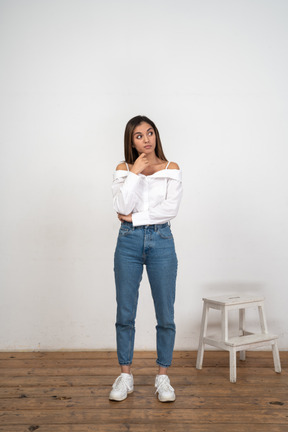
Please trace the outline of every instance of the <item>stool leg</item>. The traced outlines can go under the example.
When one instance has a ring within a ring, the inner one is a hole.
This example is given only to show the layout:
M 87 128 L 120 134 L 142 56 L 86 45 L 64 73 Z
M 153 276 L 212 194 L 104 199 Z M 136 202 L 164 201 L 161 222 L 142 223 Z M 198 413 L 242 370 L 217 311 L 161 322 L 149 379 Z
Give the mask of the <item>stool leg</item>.
M 279 353 L 278 344 L 276 340 L 275 340 L 272 345 L 272 349 L 273 355 L 274 364 L 275 372 L 280 373 L 281 373 L 281 366 Z
M 264 304 L 262 303 L 258 308 L 260 322 L 261 330 L 263 334 L 268 334 L 268 330 L 267 325 L 266 318 L 264 310 Z
M 230 373 L 230 382 L 235 383 L 236 383 L 237 374 L 236 367 L 236 350 L 233 348 L 232 347 L 229 351 L 229 355 Z
M 203 360 L 204 352 L 204 340 L 203 340 L 206 335 L 207 328 L 208 312 L 209 308 L 204 301 L 203 306 L 203 310 L 201 323 L 201 327 L 199 339 L 199 343 L 197 356 L 196 367 L 198 369 L 202 369 Z
M 241 336 L 245 335 L 245 329 L 244 331 L 245 321 L 245 309 L 239 309 L 239 336 Z M 246 356 L 245 350 L 241 350 L 243 351 L 240 351 L 240 360 L 245 362 Z
M 225 306 L 221 308 L 221 324 L 222 336 L 222 340 L 226 342 L 228 339 L 228 311 Z

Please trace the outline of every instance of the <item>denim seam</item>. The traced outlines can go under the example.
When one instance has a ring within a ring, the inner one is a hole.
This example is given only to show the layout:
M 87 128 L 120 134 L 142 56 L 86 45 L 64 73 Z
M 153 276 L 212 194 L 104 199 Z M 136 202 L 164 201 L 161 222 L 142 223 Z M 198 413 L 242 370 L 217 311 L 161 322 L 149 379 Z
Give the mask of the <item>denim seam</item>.
M 135 324 L 136 314 L 136 310 L 138 299 L 138 291 L 137 289 L 137 294 L 135 298 L 134 306 L 133 311 L 133 315 L 134 321 L 133 328 L 130 329 L 129 342 L 129 351 L 128 349 L 129 354 L 129 358 L 132 364 L 132 346 L 133 330 L 135 333 Z

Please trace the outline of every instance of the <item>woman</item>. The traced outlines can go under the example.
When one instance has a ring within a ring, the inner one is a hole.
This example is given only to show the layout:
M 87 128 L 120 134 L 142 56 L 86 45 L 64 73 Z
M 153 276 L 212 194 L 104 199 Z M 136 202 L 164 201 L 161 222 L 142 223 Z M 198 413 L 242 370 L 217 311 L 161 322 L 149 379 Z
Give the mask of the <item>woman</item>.
M 157 362 L 159 369 L 155 382 L 156 391 L 161 402 L 175 401 L 175 393 L 167 374 L 167 368 L 171 365 L 175 336 L 174 312 L 175 288 L 177 269 L 177 258 L 169 221 L 177 215 L 182 194 L 181 171 L 176 163 L 167 161 L 162 148 L 159 132 L 154 123 L 145 116 L 138 116 L 131 119 L 126 126 L 124 140 L 126 162 L 119 164 L 116 169 L 112 188 L 114 208 L 121 223 L 114 259 L 117 306 L 116 331 L 118 360 L 121 368 L 121 374 L 113 384 L 109 399 L 120 401 L 125 399 L 133 390 L 133 378 L 131 368 L 134 347 L 135 323 L 139 287 L 142 277 L 143 265 L 146 265 L 147 272 L 155 308 L 157 323 Z

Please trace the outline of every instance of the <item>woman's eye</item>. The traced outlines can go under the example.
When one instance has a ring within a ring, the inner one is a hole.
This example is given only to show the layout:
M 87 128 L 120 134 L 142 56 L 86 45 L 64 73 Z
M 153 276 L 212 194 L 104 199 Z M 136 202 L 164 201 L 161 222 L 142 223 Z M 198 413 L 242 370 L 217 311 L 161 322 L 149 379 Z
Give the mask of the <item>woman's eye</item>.
M 141 135 L 137 135 L 136 137 L 137 139 L 141 139 L 142 136 Z
M 149 133 L 150 136 L 154 134 L 153 133 L 151 130 Z

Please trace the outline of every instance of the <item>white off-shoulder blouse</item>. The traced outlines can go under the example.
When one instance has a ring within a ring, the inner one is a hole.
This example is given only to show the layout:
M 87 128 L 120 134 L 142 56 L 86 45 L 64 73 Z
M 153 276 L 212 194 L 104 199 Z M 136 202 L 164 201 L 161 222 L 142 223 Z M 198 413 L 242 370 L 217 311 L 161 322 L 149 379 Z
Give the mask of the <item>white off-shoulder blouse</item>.
M 158 171 L 151 175 L 146 176 L 142 174 L 137 175 L 131 172 L 127 164 L 127 170 L 117 170 L 114 172 L 112 188 L 113 198 L 113 206 L 116 212 L 125 215 L 132 213 L 132 220 L 133 226 L 160 224 L 168 222 L 177 215 L 182 195 L 182 174 L 181 170 L 175 169 L 168 169 L 169 162 L 165 169 Z

